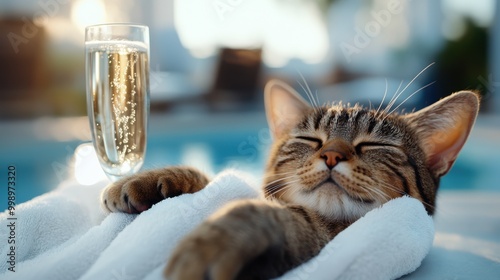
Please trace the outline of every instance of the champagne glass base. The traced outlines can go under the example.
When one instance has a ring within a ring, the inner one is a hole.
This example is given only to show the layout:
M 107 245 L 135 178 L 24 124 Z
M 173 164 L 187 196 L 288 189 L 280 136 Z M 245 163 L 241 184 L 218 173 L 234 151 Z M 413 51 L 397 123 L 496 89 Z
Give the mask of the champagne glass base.
M 107 178 L 112 182 L 115 182 L 125 177 L 124 175 L 118 175 L 108 174 L 106 173 Z
M 133 163 L 129 162 L 126 162 L 115 167 L 103 167 L 103 169 L 107 177 L 113 182 L 115 182 L 123 178 L 134 174 L 138 171 L 139 171 L 142 166 L 142 161 L 140 162 Z

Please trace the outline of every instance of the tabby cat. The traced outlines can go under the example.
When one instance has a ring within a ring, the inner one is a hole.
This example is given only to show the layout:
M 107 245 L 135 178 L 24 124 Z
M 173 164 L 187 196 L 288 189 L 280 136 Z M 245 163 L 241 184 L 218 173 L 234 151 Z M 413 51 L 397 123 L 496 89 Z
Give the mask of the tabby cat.
M 478 95 L 468 91 L 458 92 L 419 111 L 403 115 L 391 113 L 387 110 L 370 110 L 357 105 L 351 107 L 338 104 L 330 106 L 310 106 L 290 86 L 278 81 L 271 81 L 265 87 L 266 113 L 274 140 L 267 166 L 263 187 L 266 199 L 258 200 L 243 200 L 234 202 L 215 213 L 178 244 L 165 271 L 168 279 L 191 280 L 268 279 L 279 276 L 318 254 L 321 249 L 340 232 L 369 211 L 394 198 L 409 195 L 421 201 L 429 214 L 433 214 L 440 177 L 449 171 L 466 140 L 477 116 L 479 105 Z M 112 212 L 140 213 L 165 198 L 198 191 L 210 181 L 205 175 L 190 167 L 170 167 L 141 173 L 111 184 L 102 192 L 103 207 Z

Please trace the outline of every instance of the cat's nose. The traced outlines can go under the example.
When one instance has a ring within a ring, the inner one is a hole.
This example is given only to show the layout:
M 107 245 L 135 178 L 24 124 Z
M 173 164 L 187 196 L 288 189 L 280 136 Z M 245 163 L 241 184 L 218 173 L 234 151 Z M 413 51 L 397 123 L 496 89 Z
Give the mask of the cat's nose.
M 340 161 L 346 160 L 346 155 L 340 152 L 334 151 L 328 150 L 330 151 L 323 151 L 321 154 L 321 158 L 323 158 L 328 168 L 331 169 L 335 167 Z
M 322 158 L 329 169 L 333 169 L 339 162 L 349 160 L 353 156 L 354 152 L 354 148 L 350 144 L 345 141 L 341 139 L 335 139 L 325 143 L 320 153 L 320 157 Z

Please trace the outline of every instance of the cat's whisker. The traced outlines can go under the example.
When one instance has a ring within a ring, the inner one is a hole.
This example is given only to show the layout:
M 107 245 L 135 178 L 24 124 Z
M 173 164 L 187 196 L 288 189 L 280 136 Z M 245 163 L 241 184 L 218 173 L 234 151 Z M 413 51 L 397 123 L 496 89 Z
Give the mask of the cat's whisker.
M 283 181 L 294 178 L 295 176 L 295 174 L 290 174 L 292 175 L 276 179 L 272 181 L 267 183 L 266 185 L 270 185 L 276 183 L 280 181 Z
M 273 185 L 276 185 L 286 183 L 286 181 L 291 179 L 294 177 L 288 177 L 290 178 L 285 178 L 273 180 L 272 182 L 269 182 L 265 184 L 266 188 L 271 188 L 275 186 Z
M 404 93 L 407 88 L 423 73 L 429 68 L 435 64 L 435 62 L 433 62 L 427 66 L 416 75 L 401 91 L 396 97 L 391 105 L 391 108 L 397 100 L 401 95 L 403 93 Z M 389 110 L 390 110 L 389 108 L 386 112 Z
M 290 178 L 285 178 L 277 180 L 276 180 L 273 182 L 266 184 L 266 189 L 272 191 L 281 187 L 288 184 L 292 184 L 297 182 L 300 181 L 300 178 L 295 179 L 290 181 L 286 181 L 291 178 L 293 177 L 288 177 Z
M 316 98 L 315 100 L 314 97 L 312 90 L 310 89 L 309 85 L 301 73 L 300 74 L 300 75 L 303 81 L 304 82 L 308 92 L 311 97 L 311 101 L 313 101 L 315 105 L 313 105 L 317 108 L 319 108 L 319 102 Z
M 357 198 L 361 201 L 364 201 L 364 198 L 358 193 L 356 193 Z
M 288 171 L 284 172 L 278 173 L 273 173 L 268 175 L 264 177 L 264 181 L 266 181 L 270 179 L 275 178 L 275 180 L 279 180 L 284 178 L 288 178 L 292 176 L 296 175 L 296 171 Z
M 299 81 L 297 81 L 300 87 L 302 88 L 306 95 L 309 100 L 310 103 L 313 108 L 316 112 L 316 106 L 314 102 L 312 97 L 310 96 L 308 91 L 306 89 L 304 85 Z
M 283 179 L 275 180 L 274 182 L 266 184 L 266 187 L 269 189 L 275 189 L 281 187 L 281 186 L 289 184 L 289 182 L 300 180 L 298 179 L 299 178 L 288 181 L 287 179 Z M 290 179 L 289 177 L 288 179 Z
M 433 81 L 422 87 L 417 90 L 410 95 L 405 99 L 396 107 L 388 113 L 389 115 L 393 113 L 408 100 L 412 97 L 417 93 L 430 86 L 436 82 L 434 81 Z
M 272 186 L 272 188 L 267 188 L 266 191 L 268 194 L 269 195 L 273 195 L 278 192 L 282 190 L 285 187 L 289 186 L 289 183 L 287 182 L 283 183 L 280 183 L 282 184 Z
M 377 114 L 379 113 L 382 106 L 386 98 L 388 90 L 388 81 L 386 77 L 385 80 L 385 89 L 382 101 L 381 101 L 377 110 L 376 109 L 375 115 L 379 115 Z
M 292 180 L 288 181 L 286 181 L 293 178 L 293 176 L 289 176 L 291 177 L 281 179 L 279 180 L 275 180 L 277 181 L 271 184 L 267 184 L 267 186 L 273 187 L 275 187 L 270 185 L 275 184 L 276 184 L 280 181 L 285 181 L 280 184 L 290 184 L 298 182 L 302 179 L 299 178 L 296 178 Z
M 272 177 L 279 176 L 294 174 L 296 174 L 296 170 L 290 170 L 292 171 L 287 171 L 279 173 L 272 173 L 266 176 L 265 179 Z
M 298 82 L 301 87 L 304 91 L 308 97 L 310 101 L 311 105 L 315 110 L 315 111 L 319 108 L 319 104 L 318 103 L 314 98 L 313 94 L 307 82 L 301 72 L 299 70 L 299 74 L 302 79 L 303 83 L 304 81 L 304 86 L 299 80 Z
M 264 177 L 264 182 L 266 182 L 266 184 L 270 184 L 276 182 L 276 181 L 285 180 L 293 177 L 296 174 L 286 174 L 282 175 L 274 176 L 269 176 L 265 178 Z
M 281 193 L 278 198 L 281 199 L 285 193 L 292 191 L 296 191 L 292 188 L 292 185 L 290 185 L 280 190 L 281 192 Z
M 407 193 L 396 188 L 395 187 L 383 182 L 378 182 L 379 184 L 379 186 L 384 187 L 395 192 L 396 192 L 401 195 L 411 196 L 411 195 Z M 436 211 L 437 208 L 435 206 L 423 201 L 421 201 L 422 203 L 435 211 Z
M 386 194 L 379 190 L 375 188 L 371 188 L 367 186 L 361 185 L 358 186 L 362 188 L 361 189 L 369 195 L 371 199 L 376 200 L 375 194 L 383 200 L 387 200 L 386 196 L 387 196 Z
M 368 192 L 372 200 L 374 201 L 378 200 L 375 198 L 379 197 L 382 200 L 386 200 L 385 196 L 382 194 L 375 192 L 377 193 L 373 193 L 372 191 L 370 191 Z
M 387 113 L 393 105 L 395 103 L 395 99 L 398 94 L 399 91 L 403 83 L 403 80 L 401 80 L 399 85 L 395 92 L 389 101 L 387 106 L 386 107 L 382 112 L 383 113 Z
M 319 105 L 319 99 L 318 95 L 318 91 L 316 88 L 315 93 L 315 94 L 317 105 Z
M 395 192 L 401 195 L 405 195 L 410 196 L 409 194 L 389 184 L 385 182 L 378 181 L 376 184 L 379 186 L 383 187 L 387 189 Z
M 299 191 L 300 190 L 296 188 L 292 188 L 292 184 L 291 186 L 287 188 L 283 191 L 279 197 L 280 198 L 287 193 L 298 193 Z
M 390 190 L 399 193 L 397 194 L 405 195 L 409 196 L 409 194 L 387 183 L 382 181 L 377 181 L 375 184 L 378 186 L 380 186 Z
M 371 194 L 379 195 L 377 196 L 379 197 L 386 202 L 391 199 L 390 198 L 389 195 L 380 190 L 376 188 L 373 188 L 369 189 L 369 191 Z
M 272 191 L 265 194 L 266 197 L 270 197 L 273 196 L 279 192 L 288 190 L 288 189 L 292 188 L 294 183 L 298 182 L 300 180 L 295 180 L 297 181 L 288 182 L 275 186 L 274 185 Z

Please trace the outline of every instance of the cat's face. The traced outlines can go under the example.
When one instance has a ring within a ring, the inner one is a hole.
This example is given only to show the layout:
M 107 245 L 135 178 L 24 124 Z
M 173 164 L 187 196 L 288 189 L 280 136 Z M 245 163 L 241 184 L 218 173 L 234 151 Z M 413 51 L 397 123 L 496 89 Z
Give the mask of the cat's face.
M 277 81 L 271 81 L 266 88 L 266 107 L 268 119 L 275 140 L 268 164 L 265 182 L 266 195 L 315 210 L 328 218 L 352 221 L 357 219 L 370 210 L 393 198 L 409 195 L 422 201 L 429 213 L 433 213 L 439 178 L 450 169 L 470 131 L 478 111 L 478 97 L 472 92 L 461 92 L 420 111 L 407 115 L 388 115 L 384 111 L 370 110 L 358 106 L 350 107 L 339 105 L 319 107 L 311 107 L 287 85 Z

